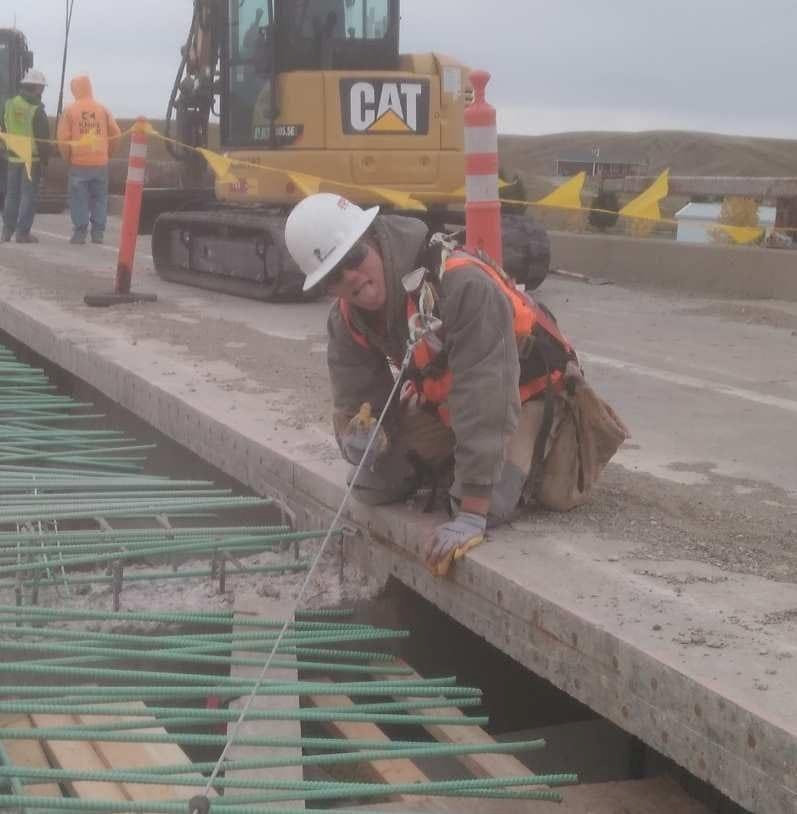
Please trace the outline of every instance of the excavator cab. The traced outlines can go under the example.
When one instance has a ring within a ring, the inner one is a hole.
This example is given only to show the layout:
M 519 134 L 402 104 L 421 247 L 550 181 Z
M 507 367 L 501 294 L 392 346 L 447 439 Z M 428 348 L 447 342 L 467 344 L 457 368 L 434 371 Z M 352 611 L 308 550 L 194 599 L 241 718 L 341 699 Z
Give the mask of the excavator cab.
M 173 149 L 185 166 L 179 204 L 154 218 L 152 244 L 155 269 L 168 280 L 268 301 L 301 299 L 303 277 L 284 246 L 284 227 L 288 212 L 314 185 L 341 193 L 359 204 L 403 213 L 411 195 L 427 207 L 426 214 L 411 206 L 412 215 L 425 217 L 431 228 L 461 220 L 463 214 L 450 206 L 460 200 L 465 181 L 464 110 L 469 91 L 467 66 L 441 53 L 400 54 L 399 47 L 400 0 L 194 0 L 194 16 L 166 116 L 167 135 L 175 112 L 177 140 L 191 148 L 209 146 L 209 117 L 218 116 L 221 152 L 233 161 L 217 168 L 211 200 L 193 201 L 194 192 L 202 193 L 208 174 L 201 152 L 183 147 Z M 526 266 L 528 237 L 522 229 L 513 230 L 522 238 L 521 264 Z
M 280 112 L 278 93 L 278 76 L 293 71 L 396 71 L 399 66 L 399 0 L 229 0 L 227 55 L 222 59 L 221 94 L 222 144 L 232 147 L 266 147 L 273 149 L 280 146 L 280 133 L 274 126 Z

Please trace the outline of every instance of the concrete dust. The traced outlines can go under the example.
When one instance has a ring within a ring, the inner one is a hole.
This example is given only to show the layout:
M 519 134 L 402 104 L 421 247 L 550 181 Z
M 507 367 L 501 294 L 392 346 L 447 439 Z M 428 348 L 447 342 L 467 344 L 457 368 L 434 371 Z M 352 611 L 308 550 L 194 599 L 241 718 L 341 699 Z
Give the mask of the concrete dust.
M 770 484 L 753 484 L 739 479 L 709 474 L 709 483 L 687 485 L 664 480 L 639 472 L 632 472 L 611 463 L 598 483 L 592 502 L 567 514 L 527 510 L 523 518 L 552 533 L 595 533 L 630 542 L 632 549 L 624 558 L 657 561 L 688 560 L 708 564 L 727 572 L 749 574 L 784 582 L 797 582 L 797 500 Z M 685 585 L 691 579 L 700 580 L 700 576 L 686 575 L 681 579 Z M 737 488 L 741 484 L 753 490 L 741 495 Z M 774 501 L 781 507 L 777 512 L 771 508 Z
M 202 369 L 209 362 L 227 363 L 251 380 L 241 387 L 239 382 L 227 382 L 227 389 L 276 395 L 281 391 L 291 390 L 290 408 L 286 410 L 284 401 L 278 400 L 267 406 L 280 406 L 285 424 L 300 429 L 306 424 L 316 422 L 331 426 L 331 398 L 325 355 L 312 350 L 327 339 L 321 322 L 318 335 L 299 340 L 266 334 L 240 323 L 209 316 L 198 303 L 196 310 L 163 300 L 154 303 L 122 305 L 109 309 L 91 309 L 82 303 L 82 294 L 103 290 L 98 273 L 72 268 L 64 274 L 55 274 L 50 266 L 30 263 L 18 274 L 24 293 L 55 302 L 68 311 L 94 323 L 124 328 L 133 345 L 152 339 L 175 346 L 186 359 L 202 361 L 196 368 L 197 380 L 216 381 L 212 372 Z M 147 276 L 156 279 L 152 273 L 137 274 L 133 289 L 147 291 Z M 110 270 L 104 277 L 107 290 L 113 285 Z
M 797 331 L 797 308 L 788 311 L 785 307 L 774 307 L 753 302 L 746 303 L 738 302 L 721 302 L 698 308 L 692 308 L 678 309 L 677 313 L 696 316 L 716 317 L 726 321 L 742 323 L 748 325 L 757 325 L 791 331 Z
M 279 599 L 292 606 L 297 600 L 307 572 L 265 574 L 259 573 L 233 573 L 234 565 L 228 564 L 224 594 L 220 592 L 218 578 L 202 577 L 180 579 L 123 581 L 119 609 L 124 612 L 178 612 L 183 613 L 232 611 L 236 600 L 251 599 L 253 603 L 264 597 Z M 381 588 L 375 581 L 364 576 L 350 564 L 341 565 L 338 545 L 331 541 L 307 587 L 300 609 L 316 609 L 334 607 L 372 598 Z M 38 606 L 107 612 L 112 610 L 112 586 L 99 583 L 95 585 L 77 585 L 40 588 Z M 235 559 L 246 568 L 295 563 L 293 553 L 265 553 Z M 167 565 L 152 566 L 135 564 L 124 569 L 127 576 L 153 574 L 167 570 Z M 301 560 L 311 560 L 322 540 L 301 543 Z M 208 559 L 193 559 L 180 563 L 180 570 L 199 570 L 209 568 Z M 0 604 L 15 604 L 14 590 L 0 588 Z M 118 623 L 111 621 L 94 624 L 91 629 L 113 629 Z
M 243 387 L 244 392 L 270 394 L 291 391 L 290 408 L 286 412 L 284 398 L 272 402 L 264 401 L 264 406 L 278 406 L 283 410 L 285 423 L 301 429 L 303 424 L 315 422 L 328 424 L 331 414 L 331 397 L 324 355 L 311 353 L 310 348 L 318 339 L 312 338 L 300 341 L 265 335 L 242 324 L 203 315 L 200 320 L 192 320 L 190 311 L 179 312 L 172 303 L 145 307 L 124 306 L 104 316 L 107 321 L 122 325 L 137 342 L 153 340 L 170 344 L 180 349 L 185 359 L 201 361 L 194 365 L 198 379 L 218 382 L 218 377 L 208 367 L 208 363 L 219 362 L 228 364 L 243 374 L 238 381 L 226 380 L 221 386 L 231 391 L 241 391 L 241 379 L 248 378 Z M 263 347 L 268 342 L 268 353 Z M 184 318 L 176 321 L 176 315 Z

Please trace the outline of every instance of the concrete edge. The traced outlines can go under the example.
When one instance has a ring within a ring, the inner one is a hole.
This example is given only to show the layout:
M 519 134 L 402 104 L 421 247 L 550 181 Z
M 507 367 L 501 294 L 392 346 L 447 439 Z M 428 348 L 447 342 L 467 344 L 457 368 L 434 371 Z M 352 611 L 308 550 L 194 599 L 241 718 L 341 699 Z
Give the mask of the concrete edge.
M 481 564 L 477 553 L 459 565 L 452 580 L 433 579 L 419 560 L 420 542 L 435 520 L 389 507 L 377 510 L 354 504 L 346 514 L 367 544 L 348 547 L 373 574 L 396 577 L 458 621 L 625 730 L 637 736 L 747 808 L 769 814 L 791 814 L 797 802 L 797 791 L 786 786 L 794 772 L 794 747 L 787 733 L 660 662 L 612 633 L 599 630 L 552 598 L 520 591 L 509 580 Z M 292 503 L 300 529 L 330 522 L 344 493 L 340 483 L 329 479 L 329 467 L 317 462 L 298 464 L 271 447 L 251 439 L 199 408 L 108 358 L 101 349 L 85 348 L 19 308 L 0 302 L 3 329 L 21 343 L 91 385 L 168 436 L 259 493 L 282 494 Z M 586 683 L 579 678 L 588 672 L 599 678 Z M 744 746 L 754 732 L 756 748 Z
M 593 278 L 602 278 L 623 285 L 656 288 L 687 294 L 749 299 L 776 299 L 797 302 L 797 250 L 752 247 L 691 244 L 655 238 L 633 238 L 614 235 L 580 234 L 551 231 L 552 267 Z

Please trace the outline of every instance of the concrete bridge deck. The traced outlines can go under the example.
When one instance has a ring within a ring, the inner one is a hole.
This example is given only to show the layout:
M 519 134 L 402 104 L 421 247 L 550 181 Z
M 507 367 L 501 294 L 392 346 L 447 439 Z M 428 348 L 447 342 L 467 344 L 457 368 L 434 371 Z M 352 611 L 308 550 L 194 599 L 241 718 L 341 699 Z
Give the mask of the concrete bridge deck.
M 797 446 L 797 305 L 783 301 L 741 301 L 680 296 L 551 278 L 541 291 L 582 353 L 590 379 L 628 422 L 634 435 L 602 482 L 591 505 L 568 515 L 530 514 L 472 553 L 447 581 L 432 579 L 418 559 L 423 540 L 439 518 L 398 507 L 375 510 L 354 504 L 347 517 L 359 531 L 358 554 L 376 571 L 395 576 L 505 652 L 750 809 L 763 814 L 792 814 L 797 808 Z M 256 491 L 284 493 L 306 523 L 328 520 L 342 499 L 344 470 L 329 432 L 323 329 L 327 303 L 271 306 L 163 283 L 154 275 L 147 241 L 141 241 L 134 287 L 159 294 L 158 304 L 91 311 L 82 302 L 84 293 L 109 288 L 116 257 L 111 247 L 70 247 L 66 217 L 37 218 L 38 246 L 0 245 L 0 329 L 96 388 Z

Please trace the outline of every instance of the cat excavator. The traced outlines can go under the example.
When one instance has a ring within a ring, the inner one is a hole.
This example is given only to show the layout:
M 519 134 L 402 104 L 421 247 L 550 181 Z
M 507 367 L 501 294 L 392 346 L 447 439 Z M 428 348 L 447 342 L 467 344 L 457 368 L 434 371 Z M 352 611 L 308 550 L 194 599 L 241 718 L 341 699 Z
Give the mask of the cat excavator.
M 383 190 L 397 190 L 425 203 L 427 212 L 412 211 L 436 226 L 457 217 L 449 208 L 464 187 L 463 114 L 469 91 L 467 66 L 440 53 L 399 54 L 400 0 L 194 0 L 193 18 L 166 114 L 166 135 L 178 143 L 170 147 L 182 164 L 183 189 L 192 206 L 158 215 L 152 230 L 153 257 L 158 275 L 168 280 L 268 301 L 300 299 L 303 278 L 286 249 L 283 235 L 286 216 L 320 177 L 326 181 L 322 189 L 339 192 L 362 206 L 380 204 L 385 211 L 402 211 L 401 201 Z M 220 153 L 235 162 L 214 177 L 213 195 L 197 206 L 197 192 L 208 176 L 204 158 L 193 148 L 209 146 L 211 117 L 219 119 Z

